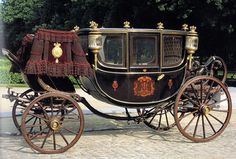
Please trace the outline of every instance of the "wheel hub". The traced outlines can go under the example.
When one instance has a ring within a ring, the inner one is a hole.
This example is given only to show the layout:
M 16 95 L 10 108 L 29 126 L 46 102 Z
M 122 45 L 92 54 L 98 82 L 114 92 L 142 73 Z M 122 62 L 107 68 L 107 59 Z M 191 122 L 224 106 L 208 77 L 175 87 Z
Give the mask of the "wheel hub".
M 210 114 L 209 113 L 210 111 L 210 107 L 208 105 L 204 104 L 203 106 L 202 104 L 201 111 L 204 115 Z
M 51 120 L 50 123 L 50 128 L 55 131 L 58 131 L 61 127 L 60 120 L 56 118 L 55 118 Z

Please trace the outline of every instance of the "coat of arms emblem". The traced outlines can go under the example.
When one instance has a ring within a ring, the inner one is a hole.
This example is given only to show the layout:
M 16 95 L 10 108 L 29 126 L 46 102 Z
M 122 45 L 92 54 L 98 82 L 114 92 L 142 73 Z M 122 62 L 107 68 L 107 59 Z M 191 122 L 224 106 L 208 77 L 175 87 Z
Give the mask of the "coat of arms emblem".
M 151 77 L 145 76 L 141 76 L 143 77 L 139 77 L 135 82 L 134 80 L 134 94 L 135 96 L 139 96 L 144 97 L 154 95 L 154 91 L 155 89 L 154 84 L 155 86 L 155 82 Z

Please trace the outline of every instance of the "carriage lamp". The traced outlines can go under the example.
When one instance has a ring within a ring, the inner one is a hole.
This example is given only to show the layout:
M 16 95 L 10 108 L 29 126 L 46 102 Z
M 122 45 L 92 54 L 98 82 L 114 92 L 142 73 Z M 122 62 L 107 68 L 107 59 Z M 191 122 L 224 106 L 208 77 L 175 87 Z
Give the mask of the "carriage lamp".
M 95 35 L 93 32 L 91 32 L 88 37 L 89 49 L 95 54 L 99 53 L 100 50 L 102 46 L 102 38 L 101 34 L 96 33 Z
M 189 54 L 187 59 L 189 60 L 189 69 L 191 69 L 192 61 L 193 57 L 192 56 L 196 51 L 198 48 L 198 35 L 196 31 L 196 27 L 194 26 L 190 26 L 190 30 L 187 35 L 186 37 L 185 48 L 187 50 L 188 54 Z
M 99 53 L 102 46 L 102 36 L 100 31 L 99 33 L 98 24 L 96 22 L 92 21 L 91 23 L 90 21 L 90 25 L 91 31 L 89 32 L 88 39 L 88 46 L 90 50 L 94 55 L 94 61 L 95 69 L 97 69 L 97 54 Z

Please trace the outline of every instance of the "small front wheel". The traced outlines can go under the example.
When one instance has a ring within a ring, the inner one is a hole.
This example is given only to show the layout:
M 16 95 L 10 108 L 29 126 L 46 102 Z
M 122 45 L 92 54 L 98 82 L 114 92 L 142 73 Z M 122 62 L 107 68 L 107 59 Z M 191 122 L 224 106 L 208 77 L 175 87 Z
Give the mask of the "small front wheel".
M 31 101 L 38 96 L 38 93 L 34 92 L 32 89 L 28 89 L 19 96 L 14 103 L 12 110 L 12 118 L 15 126 L 19 131 L 20 133 L 21 131 L 21 125 L 22 115 L 28 105 Z
M 221 134 L 224 130 L 228 124 L 231 116 L 232 110 L 232 104 L 230 95 L 227 89 L 223 83 L 215 77 L 205 76 L 198 76 L 189 80 L 183 85 L 178 94 L 176 98 L 175 106 L 174 110 L 175 116 L 175 122 L 180 132 L 187 138 L 195 142 L 206 142 L 211 140 L 215 138 Z
M 82 111 L 77 103 L 70 96 L 59 93 L 48 93 L 39 97 L 32 101 L 25 111 L 22 118 L 21 130 L 24 137 L 27 143 L 34 149 L 41 153 L 53 154 L 54 153 L 60 153 L 64 152 L 74 145 L 79 139 L 83 131 L 84 125 L 84 119 Z M 34 120 L 30 119 L 34 118 Z

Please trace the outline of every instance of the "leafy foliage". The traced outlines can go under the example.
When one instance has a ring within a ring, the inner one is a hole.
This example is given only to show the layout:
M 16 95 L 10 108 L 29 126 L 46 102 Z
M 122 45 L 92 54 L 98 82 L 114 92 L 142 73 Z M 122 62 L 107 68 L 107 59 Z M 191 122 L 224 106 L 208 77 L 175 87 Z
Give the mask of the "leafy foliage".
M 23 84 L 24 82 L 24 81 L 20 73 L 15 73 L 9 72 L 11 65 L 10 61 L 4 58 L 0 58 L 0 84 Z

